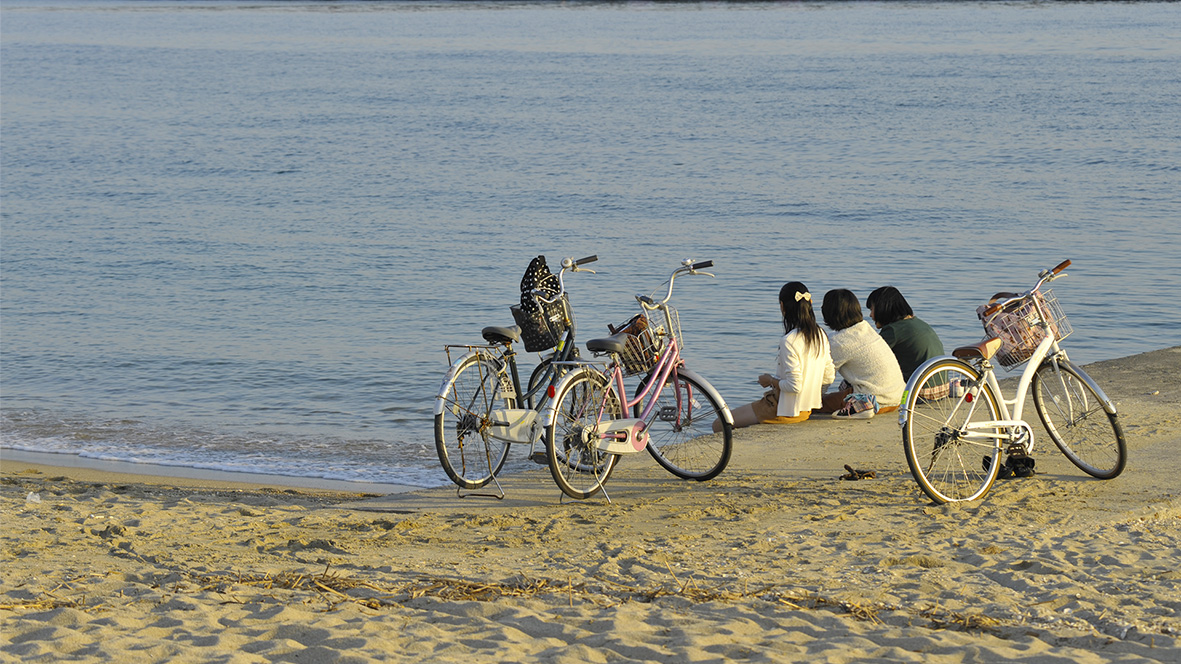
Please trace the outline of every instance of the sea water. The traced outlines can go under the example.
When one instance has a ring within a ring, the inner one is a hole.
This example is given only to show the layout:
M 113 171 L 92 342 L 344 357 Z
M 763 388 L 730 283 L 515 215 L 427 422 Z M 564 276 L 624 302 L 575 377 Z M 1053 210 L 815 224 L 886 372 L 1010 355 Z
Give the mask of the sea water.
M 683 258 L 714 261 L 716 278 L 686 277 L 675 284 L 688 362 L 735 406 L 760 396 L 755 376 L 772 368 L 779 334 L 776 293 L 786 280 L 803 280 L 819 300 L 831 288 L 851 288 L 862 300 L 877 285 L 895 284 L 950 347 L 982 337 L 974 309 L 996 291 L 1028 288 L 1039 270 L 1071 258 L 1075 263 L 1053 287 L 1075 330 L 1064 346 L 1083 363 L 1179 344 L 1181 249 L 1181 8 L 1174 4 L 966 3 L 608 4 L 13 0 L 0 8 L 0 376 L 3 448 L 199 468 L 428 486 L 446 483 L 433 449 L 432 406 L 447 365 L 444 344 L 479 343 L 483 325 L 507 325 L 529 259 L 597 254 L 596 273 L 566 279 L 584 340 L 638 311 L 633 295 L 656 289 Z

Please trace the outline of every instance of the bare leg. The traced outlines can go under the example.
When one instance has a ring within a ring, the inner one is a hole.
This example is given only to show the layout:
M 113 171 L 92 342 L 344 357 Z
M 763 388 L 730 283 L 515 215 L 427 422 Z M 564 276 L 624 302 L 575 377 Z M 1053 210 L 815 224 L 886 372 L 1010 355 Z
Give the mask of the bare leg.
M 752 404 L 746 404 L 731 411 L 734 424 L 732 425 L 734 429 L 752 426 L 759 423 L 759 419 L 756 415 Z M 715 420 L 713 424 L 713 432 L 720 432 L 722 428 L 722 424 L 720 420 Z
M 840 409 L 844 404 L 844 400 L 846 396 L 852 393 L 852 387 L 838 389 L 838 391 L 827 393 L 822 396 L 822 407 L 817 411 L 823 413 L 833 413 Z

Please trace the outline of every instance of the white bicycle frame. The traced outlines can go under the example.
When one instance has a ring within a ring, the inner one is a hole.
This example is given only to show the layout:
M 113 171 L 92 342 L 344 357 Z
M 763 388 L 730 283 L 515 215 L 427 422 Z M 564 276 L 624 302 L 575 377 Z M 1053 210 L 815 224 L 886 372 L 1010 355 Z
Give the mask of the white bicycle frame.
M 1005 398 L 991 362 L 986 359 L 981 363 L 982 376 L 996 398 L 1003 419 L 968 423 L 966 431 L 961 432 L 961 438 L 973 442 L 999 441 L 1003 444 L 1021 444 L 1028 455 L 1033 449 L 1034 431 L 1022 417 L 1027 395 L 1035 374 L 1047 357 L 1053 358 L 1053 362 L 1067 366 L 1089 385 L 1101 399 L 1104 410 L 1110 414 L 1116 413 L 1114 404 L 1090 377 L 1070 361 L 1065 351 L 1061 349 L 1044 312 L 1034 300 L 1042 319 L 1039 325 L 1044 330 L 1045 336 L 1034 351 L 1020 377 L 1015 397 L 1011 399 Z M 942 356 L 931 359 L 915 370 L 907 384 L 899 414 L 899 425 L 905 428 L 909 415 L 907 408 L 908 395 L 916 387 L 915 383 L 930 365 L 951 359 L 963 362 L 960 358 Z M 963 394 L 953 410 L 958 411 L 966 402 L 971 410 L 976 408 L 979 388 L 974 386 Z

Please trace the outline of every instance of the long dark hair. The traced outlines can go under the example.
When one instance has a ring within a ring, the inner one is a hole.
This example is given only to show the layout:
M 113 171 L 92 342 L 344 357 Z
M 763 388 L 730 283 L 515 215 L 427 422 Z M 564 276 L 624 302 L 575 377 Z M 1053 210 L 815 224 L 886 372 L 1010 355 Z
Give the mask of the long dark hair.
M 779 298 L 782 308 L 785 334 L 798 329 L 804 337 L 806 348 L 815 353 L 820 347 L 823 333 L 816 322 L 808 288 L 802 283 L 793 281 L 786 284 L 780 289 Z M 797 294 L 808 294 L 808 297 L 796 298 Z
M 866 300 L 866 308 L 871 310 L 875 322 L 881 327 L 914 315 L 912 308 L 897 288 L 892 286 L 884 286 L 874 290 Z

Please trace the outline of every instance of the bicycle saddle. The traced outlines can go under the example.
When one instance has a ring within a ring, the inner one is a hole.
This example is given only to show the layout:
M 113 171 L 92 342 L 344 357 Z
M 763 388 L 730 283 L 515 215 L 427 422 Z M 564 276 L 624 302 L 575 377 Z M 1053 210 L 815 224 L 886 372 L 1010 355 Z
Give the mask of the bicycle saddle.
M 490 326 L 483 328 L 482 333 L 483 338 L 490 343 L 506 343 L 515 342 L 520 340 L 521 328 L 516 325 L 509 327 Z
M 590 340 L 586 342 L 586 348 L 592 352 L 623 353 L 626 346 L 626 340 L 631 335 L 626 332 L 620 332 L 608 337 Z
M 1001 346 L 1004 341 L 999 337 L 994 337 L 971 345 L 959 347 L 953 350 L 952 355 L 957 358 L 966 359 L 977 357 L 988 359 L 994 356 Z

